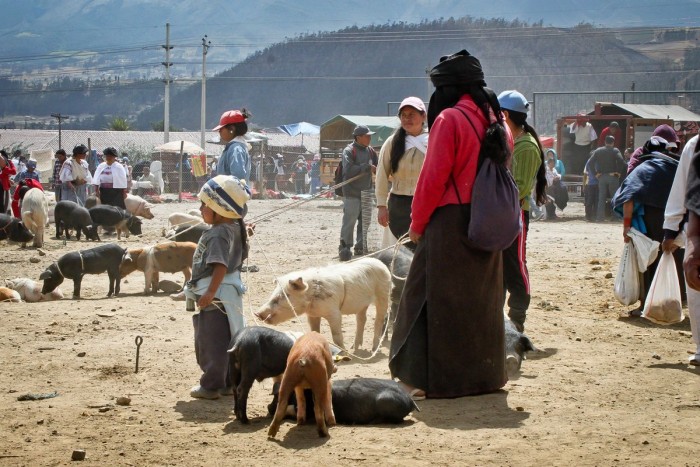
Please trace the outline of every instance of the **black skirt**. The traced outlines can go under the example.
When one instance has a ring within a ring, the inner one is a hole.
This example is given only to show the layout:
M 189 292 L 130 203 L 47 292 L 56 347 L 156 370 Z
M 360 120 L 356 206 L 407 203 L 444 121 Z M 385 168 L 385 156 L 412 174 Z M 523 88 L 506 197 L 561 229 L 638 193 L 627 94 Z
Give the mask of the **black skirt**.
M 389 367 L 393 376 L 413 387 L 425 390 L 428 397 L 443 398 L 458 397 L 493 392 L 503 387 L 507 381 L 505 365 L 502 252 L 488 252 L 474 248 L 467 238 L 469 206 L 449 205 L 438 208 L 434 213 L 416 250 L 407 279 L 399 307 L 392 337 Z
M 100 187 L 99 191 L 100 193 L 100 200 L 102 204 L 120 207 L 123 209 L 126 209 L 124 198 L 124 193 L 125 189 L 119 188 L 106 188 Z
M 411 207 L 413 199 L 413 196 L 390 194 L 388 199 L 387 206 L 389 218 L 389 228 L 392 234 L 398 239 L 403 235 L 407 233 L 410 227 L 411 219 Z M 415 244 L 410 242 L 404 245 L 412 250 L 415 250 Z

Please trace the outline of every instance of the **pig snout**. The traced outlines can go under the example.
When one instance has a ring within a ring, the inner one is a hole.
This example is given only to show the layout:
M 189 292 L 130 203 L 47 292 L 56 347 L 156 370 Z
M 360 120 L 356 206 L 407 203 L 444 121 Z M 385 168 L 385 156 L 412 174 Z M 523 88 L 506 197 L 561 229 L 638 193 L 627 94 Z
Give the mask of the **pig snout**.
M 273 309 L 267 307 L 263 307 L 255 313 L 255 316 L 262 321 L 267 324 L 276 324 L 279 322 L 275 317 L 276 315 Z
M 256 317 L 262 320 L 267 324 L 275 325 L 291 319 L 295 316 L 294 311 L 282 292 L 278 288 L 272 295 L 268 302 L 261 306 L 255 314 Z M 301 310 L 297 309 L 297 314 L 301 314 Z M 289 300 L 293 300 L 291 296 Z

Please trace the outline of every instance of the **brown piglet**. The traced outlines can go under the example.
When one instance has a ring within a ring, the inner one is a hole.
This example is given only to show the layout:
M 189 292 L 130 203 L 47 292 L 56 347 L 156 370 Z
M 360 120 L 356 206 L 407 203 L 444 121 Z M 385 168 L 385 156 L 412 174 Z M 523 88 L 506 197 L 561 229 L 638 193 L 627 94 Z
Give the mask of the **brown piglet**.
M 291 392 L 295 392 L 297 403 L 297 424 L 301 426 L 306 420 L 306 402 L 303 389 L 311 389 L 314 400 L 314 411 L 318 433 L 320 437 L 328 436 L 328 427 L 336 424 L 332 406 L 330 376 L 338 370 L 333 363 L 329 343 L 323 336 L 316 332 L 312 331 L 299 338 L 294 344 L 290 352 L 280 386 L 278 403 L 274 418 L 268 432 L 269 438 L 274 438 L 278 431 L 285 414 Z

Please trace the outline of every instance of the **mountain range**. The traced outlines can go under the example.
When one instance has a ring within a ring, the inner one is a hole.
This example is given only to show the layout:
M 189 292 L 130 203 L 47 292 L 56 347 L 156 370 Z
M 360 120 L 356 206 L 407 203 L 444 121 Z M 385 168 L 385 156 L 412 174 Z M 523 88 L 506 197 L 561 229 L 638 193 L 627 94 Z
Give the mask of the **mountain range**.
M 489 85 L 497 91 L 516 87 L 524 93 L 551 91 L 690 90 L 700 88 L 700 28 L 675 28 L 667 31 L 658 26 L 698 22 L 691 12 L 699 10 L 700 0 L 678 1 L 671 10 L 665 2 L 647 0 L 608 2 L 591 0 L 585 4 L 573 1 L 495 0 L 487 4 L 469 1 L 431 0 L 369 2 L 357 0 L 340 2 L 260 0 L 254 4 L 231 0 L 214 0 L 204 3 L 151 0 L 38 0 L 23 2 L 0 0 L 6 26 L 0 36 L 0 96 L 2 117 L 16 126 L 16 116 L 39 115 L 36 125 L 51 125 L 50 113 L 60 111 L 74 116 L 65 126 L 79 128 L 104 128 L 109 116 L 127 117 L 135 128 L 147 129 L 163 119 L 163 95 L 165 22 L 170 22 L 171 65 L 171 124 L 179 128 L 199 129 L 200 86 L 203 34 L 212 42 L 207 55 L 207 126 L 227 109 L 248 106 L 254 114 L 254 125 L 271 126 L 305 120 L 318 124 L 338 114 L 391 114 L 391 104 L 410 94 L 427 99 L 432 89 L 425 72 L 443 55 L 466 47 L 482 60 Z M 567 111 L 566 107 L 590 108 L 589 98 L 578 103 L 552 103 L 551 116 Z
M 673 2 L 654 0 L 587 0 L 493 0 L 489 2 L 466 0 L 416 0 L 409 2 L 394 0 L 371 1 L 365 0 L 328 1 L 324 0 L 259 0 L 252 2 L 237 0 L 209 0 L 205 2 L 156 0 L 0 0 L 0 9 L 3 15 L 3 30 L 0 34 L 0 61 L 4 63 L 4 73 L 15 75 L 39 69 L 61 68 L 65 73 L 75 67 L 85 67 L 88 74 L 91 68 L 99 67 L 101 71 L 134 78 L 162 77 L 166 31 L 165 24 L 170 23 L 170 42 L 172 46 L 173 76 L 193 76 L 200 72 L 203 35 L 211 42 L 207 68 L 211 73 L 226 70 L 256 51 L 301 34 L 333 31 L 355 26 L 410 23 L 468 16 L 486 18 L 516 19 L 528 23 L 541 23 L 545 26 L 570 27 L 583 23 L 609 28 L 650 26 L 659 27 L 697 26 L 699 22 L 700 0 L 678 0 Z

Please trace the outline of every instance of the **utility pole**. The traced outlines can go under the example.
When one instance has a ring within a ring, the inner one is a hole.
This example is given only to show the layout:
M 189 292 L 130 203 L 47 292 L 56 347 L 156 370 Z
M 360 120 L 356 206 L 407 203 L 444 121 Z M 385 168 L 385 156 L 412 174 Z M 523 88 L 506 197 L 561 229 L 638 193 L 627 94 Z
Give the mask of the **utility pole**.
M 58 138 L 59 136 L 58 145 L 58 149 L 62 149 L 61 130 L 61 126 L 62 120 L 65 120 L 70 118 L 71 117 L 67 115 L 63 115 L 59 113 L 53 113 L 52 112 L 51 117 L 56 118 L 58 121 L 58 132 L 59 130 Z
M 202 39 L 203 54 L 202 57 L 202 74 L 201 97 L 201 119 L 200 123 L 201 131 L 201 147 L 205 150 L 205 142 L 206 108 L 206 58 L 208 49 L 211 45 L 211 41 L 207 41 L 207 34 Z
M 169 142 L 169 130 L 170 92 L 170 73 L 169 69 L 172 64 L 170 61 L 170 51 L 173 47 L 170 44 L 169 37 L 170 39 L 170 24 L 166 22 L 166 44 L 161 47 L 165 48 L 166 55 L 165 62 L 161 62 L 165 67 L 165 78 L 164 115 L 164 143 Z

